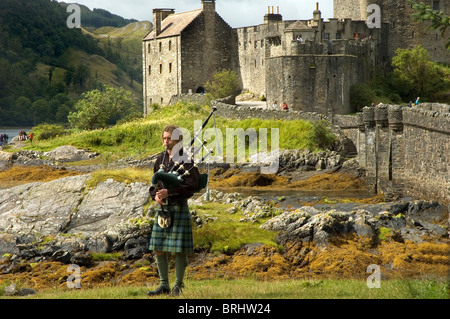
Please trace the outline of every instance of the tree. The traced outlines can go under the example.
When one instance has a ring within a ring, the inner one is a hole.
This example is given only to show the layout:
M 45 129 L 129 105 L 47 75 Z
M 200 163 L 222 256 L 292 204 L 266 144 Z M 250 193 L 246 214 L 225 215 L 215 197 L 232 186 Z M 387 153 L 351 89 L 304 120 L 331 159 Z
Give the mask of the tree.
M 83 94 L 81 99 L 75 105 L 76 112 L 69 112 L 68 119 L 72 126 L 84 130 L 91 130 L 95 128 L 103 128 L 107 126 L 109 119 L 123 112 L 128 109 L 131 109 L 134 103 L 131 92 L 122 89 L 117 89 L 105 84 L 104 91 L 94 90 L 89 91 Z
M 420 96 L 425 96 L 429 97 L 440 90 L 444 89 L 447 84 L 448 86 L 448 81 L 445 77 L 444 73 L 440 70 L 439 66 L 431 61 L 429 54 L 420 44 L 411 49 L 396 49 L 396 55 L 391 62 L 394 69 L 394 74 L 393 85 L 399 93 L 405 97 L 413 95 Z
M 426 29 L 432 29 L 437 30 L 441 32 L 441 36 L 444 38 L 446 30 L 450 25 L 450 16 L 446 14 L 442 11 L 439 12 L 432 10 L 430 6 L 422 2 L 418 3 L 410 0 L 409 1 L 415 11 L 412 16 L 415 21 L 422 22 L 429 21 L 431 24 Z M 446 44 L 446 48 L 450 51 L 450 39 Z
M 240 86 L 240 82 L 238 76 L 235 71 L 227 70 L 223 70 L 220 72 L 215 74 L 213 81 L 205 83 L 205 86 L 207 93 L 209 99 L 217 99 L 226 97 L 240 93 L 239 92 Z
M 375 91 L 366 84 L 361 83 L 357 83 L 350 88 L 350 105 L 353 110 L 357 111 L 361 111 L 364 106 L 368 106 L 375 102 L 376 96 Z

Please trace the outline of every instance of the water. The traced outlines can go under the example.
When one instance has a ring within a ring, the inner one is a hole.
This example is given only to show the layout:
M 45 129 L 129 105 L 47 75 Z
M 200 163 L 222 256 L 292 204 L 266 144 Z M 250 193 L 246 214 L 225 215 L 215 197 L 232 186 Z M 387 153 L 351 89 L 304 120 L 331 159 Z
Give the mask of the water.
M 277 203 L 277 207 L 284 210 L 291 210 L 299 208 L 305 205 L 305 201 L 312 203 L 326 199 L 329 204 L 319 204 L 323 208 L 331 209 L 335 206 L 338 206 L 342 209 L 347 208 L 344 210 L 353 209 L 355 204 L 350 202 L 341 204 L 338 204 L 339 200 L 346 199 L 363 199 L 370 198 L 376 195 L 363 190 L 356 190 L 352 191 L 344 190 L 308 190 L 310 191 L 291 189 L 267 189 L 269 190 L 256 189 L 249 187 L 236 188 L 215 188 L 213 189 L 227 193 L 233 193 L 235 192 L 243 194 L 245 196 L 259 196 L 265 203 L 275 202 Z
M 31 127 L 26 127 L 10 128 L 6 128 L 0 127 L 0 134 L 6 133 L 8 136 L 8 142 L 11 142 L 14 137 L 18 135 L 21 130 L 23 130 L 28 133 L 31 129 Z

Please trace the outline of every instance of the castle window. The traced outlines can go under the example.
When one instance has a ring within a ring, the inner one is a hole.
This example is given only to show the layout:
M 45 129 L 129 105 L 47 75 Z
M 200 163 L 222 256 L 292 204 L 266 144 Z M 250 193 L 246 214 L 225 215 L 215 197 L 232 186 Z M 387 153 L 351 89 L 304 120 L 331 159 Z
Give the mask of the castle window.
M 172 73 L 172 63 L 169 63 L 169 73 Z
M 151 66 L 148 66 L 148 74 L 151 75 L 151 70 L 152 72 L 151 67 Z
M 159 73 L 162 74 L 163 65 L 161 63 L 159 66 Z
M 159 46 L 159 52 L 162 52 L 162 44 L 160 41 Z
M 148 53 L 152 52 L 151 51 L 151 45 L 152 44 L 148 43 Z
M 324 37 L 325 40 L 329 40 L 330 38 L 330 33 L 326 33 L 325 32 Z
M 342 36 L 340 32 L 337 32 L 336 35 L 336 39 L 342 39 Z
M 163 105 L 163 101 L 164 101 L 162 96 L 161 99 L 161 105 Z
M 433 1 L 433 10 L 435 11 L 439 11 L 440 9 L 440 1 Z
M 172 45 L 172 41 L 169 41 L 169 51 L 171 51 Z
M 264 41 L 262 38 L 261 43 L 261 48 L 265 47 L 264 46 Z

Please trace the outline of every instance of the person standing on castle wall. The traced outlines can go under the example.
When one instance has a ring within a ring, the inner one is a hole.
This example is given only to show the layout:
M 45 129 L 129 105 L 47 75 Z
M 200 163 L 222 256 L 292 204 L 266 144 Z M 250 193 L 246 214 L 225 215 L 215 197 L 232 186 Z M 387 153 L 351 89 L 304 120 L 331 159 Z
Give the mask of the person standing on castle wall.
M 418 106 L 420 102 L 419 101 L 420 97 L 417 97 L 416 101 L 415 102 L 415 106 Z
M 289 110 L 288 106 L 284 101 L 282 105 L 282 110 L 287 111 Z
M 274 101 L 273 105 L 273 109 L 276 110 L 278 110 L 278 106 L 277 101 Z
M 408 107 L 412 107 L 412 101 L 409 101 L 408 103 Z
M 296 38 L 297 42 L 302 43 L 303 43 L 303 40 L 301 35 L 297 36 L 297 40 Z

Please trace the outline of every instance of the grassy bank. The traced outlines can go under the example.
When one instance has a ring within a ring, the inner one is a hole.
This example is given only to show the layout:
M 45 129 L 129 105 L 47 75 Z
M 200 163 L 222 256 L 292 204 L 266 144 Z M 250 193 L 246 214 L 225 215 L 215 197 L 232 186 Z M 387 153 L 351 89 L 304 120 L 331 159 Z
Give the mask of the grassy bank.
M 33 145 L 28 145 L 24 148 L 42 151 L 48 151 L 63 145 L 72 145 L 80 148 L 98 152 L 110 160 L 130 156 L 139 158 L 154 154 L 162 150 L 160 136 L 163 127 L 168 124 L 175 124 L 185 129 L 192 136 L 194 129 L 198 128 L 210 112 L 210 107 L 189 103 L 179 104 L 158 109 L 154 111 L 145 118 L 126 123 L 116 125 L 109 128 L 90 131 L 75 131 L 63 132 L 68 134 L 61 134 L 55 133 L 52 138 L 44 139 L 39 137 L 45 133 L 38 127 L 32 129 L 37 132 Z M 217 117 L 217 127 L 218 137 L 221 142 L 224 154 L 226 154 L 226 140 L 227 128 L 246 130 L 253 127 L 258 133 L 260 128 L 268 128 L 267 146 L 270 151 L 271 143 L 270 128 L 279 128 L 279 149 L 303 149 L 307 148 L 314 151 L 325 149 L 333 142 L 335 138 L 323 123 L 298 120 L 291 121 L 251 119 L 239 120 Z M 203 135 L 210 147 L 215 148 L 216 144 L 215 130 L 209 130 L 210 136 Z M 212 118 L 205 129 L 213 129 L 213 120 Z M 236 155 L 237 142 L 233 146 Z M 246 146 L 248 150 L 248 137 Z M 191 138 L 186 138 L 187 143 Z
M 181 298 L 186 299 L 448 299 L 448 283 L 437 280 L 413 280 L 409 279 L 381 280 L 380 288 L 369 288 L 365 280 L 345 279 L 304 280 L 260 281 L 252 279 L 226 280 L 193 280 L 187 279 L 186 288 Z M 119 286 L 90 289 L 83 288 L 79 289 L 62 289 L 42 291 L 34 295 L 20 298 L 39 299 L 140 299 L 147 298 L 146 291 L 154 289 L 154 285 L 149 286 L 144 285 L 140 286 Z M 154 297 L 164 299 L 173 297 L 165 296 L 161 297 Z

